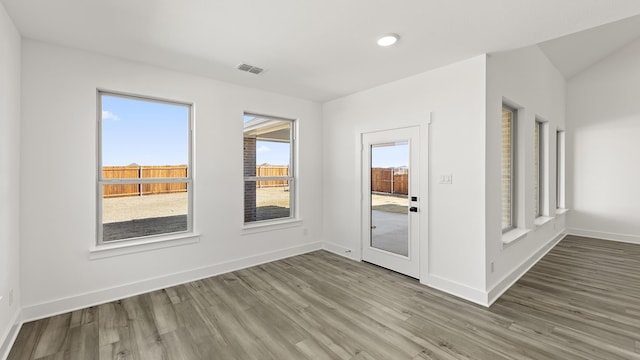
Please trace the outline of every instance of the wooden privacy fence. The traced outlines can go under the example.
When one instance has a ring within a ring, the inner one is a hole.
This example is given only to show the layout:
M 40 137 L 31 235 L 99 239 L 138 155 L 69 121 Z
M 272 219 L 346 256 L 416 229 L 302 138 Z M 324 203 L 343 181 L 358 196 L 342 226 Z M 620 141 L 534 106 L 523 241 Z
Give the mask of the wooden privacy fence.
M 187 174 L 187 165 L 169 166 L 135 166 L 106 166 L 102 168 L 102 174 L 104 179 L 120 178 L 121 179 L 130 179 L 171 178 L 186 178 Z M 187 183 L 154 183 L 152 184 L 123 184 L 105 185 L 103 191 L 103 198 L 114 197 L 134 196 L 183 192 L 187 191 Z
M 371 191 L 384 193 L 408 195 L 408 168 L 371 168 Z
M 281 177 L 288 176 L 288 166 L 261 165 L 257 165 L 256 168 L 256 177 L 264 176 L 268 176 Z M 289 185 L 287 180 L 262 180 L 256 182 L 256 188 L 277 187 L 284 187 Z
M 169 166 L 141 166 L 133 165 L 131 166 L 106 166 L 102 168 L 102 175 L 104 179 L 132 179 L 173 178 L 186 178 L 187 174 L 187 165 Z M 141 195 L 162 194 L 180 192 L 187 192 L 187 183 L 155 183 L 153 184 L 121 184 L 105 185 L 103 191 L 103 197 L 107 198 L 112 197 L 139 196 Z M 256 176 L 288 176 L 288 166 L 260 165 L 256 167 Z M 263 180 L 255 182 L 258 188 L 277 187 L 284 187 L 289 185 L 287 180 Z

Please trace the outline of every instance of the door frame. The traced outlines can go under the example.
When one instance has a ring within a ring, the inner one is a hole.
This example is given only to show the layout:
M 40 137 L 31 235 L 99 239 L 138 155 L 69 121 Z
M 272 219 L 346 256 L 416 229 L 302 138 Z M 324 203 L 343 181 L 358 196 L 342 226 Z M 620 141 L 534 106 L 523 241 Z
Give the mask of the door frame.
M 364 237 L 370 236 L 363 232 L 365 228 L 363 224 L 366 218 L 363 212 L 367 210 L 363 205 L 365 189 L 363 189 L 363 183 L 365 174 L 363 172 L 365 156 L 363 156 L 364 146 L 363 138 L 364 134 L 396 129 L 411 128 L 415 127 L 419 128 L 419 135 L 420 143 L 418 151 L 419 155 L 418 165 L 420 190 L 418 195 L 419 199 L 419 221 L 420 227 L 418 256 L 419 268 L 418 278 L 422 284 L 427 284 L 429 275 L 429 236 L 430 232 L 429 221 L 429 214 L 430 192 L 429 183 L 430 152 L 429 150 L 431 142 L 430 135 L 431 114 L 429 111 L 424 121 L 416 123 L 414 122 L 398 126 L 381 128 L 377 127 L 356 129 L 355 138 L 355 143 L 357 147 L 356 156 L 356 164 L 359 164 L 355 168 L 356 175 L 355 192 L 359 194 L 356 198 L 356 205 L 360 215 L 360 223 L 358 224 L 359 240 L 358 247 L 359 253 L 356 259 L 363 261 L 363 251 Z

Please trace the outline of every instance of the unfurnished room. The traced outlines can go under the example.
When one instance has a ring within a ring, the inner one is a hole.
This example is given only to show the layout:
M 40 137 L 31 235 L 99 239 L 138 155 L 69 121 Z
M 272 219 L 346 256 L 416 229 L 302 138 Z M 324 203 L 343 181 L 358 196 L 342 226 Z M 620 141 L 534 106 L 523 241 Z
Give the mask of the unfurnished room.
M 636 0 L 445 1 L 425 0 L 246 0 L 135 0 L 0 0 L 0 360 L 102 359 L 363 359 L 640 359 L 640 3 Z

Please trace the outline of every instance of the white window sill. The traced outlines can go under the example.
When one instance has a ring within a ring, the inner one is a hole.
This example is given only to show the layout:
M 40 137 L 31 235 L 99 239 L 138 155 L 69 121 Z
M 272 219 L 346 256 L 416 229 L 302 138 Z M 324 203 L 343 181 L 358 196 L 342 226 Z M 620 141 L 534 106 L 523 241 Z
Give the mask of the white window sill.
M 538 216 L 534 221 L 535 226 L 538 227 L 539 227 L 545 224 L 553 219 L 553 217 L 543 216 Z
M 502 234 L 502 241 L 503 245 L 510 245 L 526 237 L 527 235 L 531 230 L 527 229 L 521 229 L 517 228 L 507 231 L 506 233 Z
M 556 215 L 561 215 L 566 213 L 570 210 L 569 209 L 563 208 L 560 208 L 556 209 Z
M 245 224 L 242 229 L 242 235 L 246 235 L 251 234 L 269 231 L 272 231 L 284 229 L 301 226 L 303 219 L 299 218 L 290 218 L 292 219 L 278 220 L 268 221 Z
M 156 236 L 142 239 L 126 241 L 120 241 L 111 243 L 96 245 L 89 250 L 89 259 L 93 260 L 142 252 L 171 247 L 191 244 L 199 242 L 200 234 L 190 232 L 185 233 L 172 234 L 161 236 Z

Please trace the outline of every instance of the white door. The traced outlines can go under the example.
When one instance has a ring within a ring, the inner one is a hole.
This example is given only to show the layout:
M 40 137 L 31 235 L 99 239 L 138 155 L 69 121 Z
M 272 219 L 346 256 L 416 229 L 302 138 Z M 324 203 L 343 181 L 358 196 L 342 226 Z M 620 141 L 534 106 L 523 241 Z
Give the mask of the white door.
M 363 221 L 362 228 L 362 256 L 363 260 L 415 278 L 419 278 L 419 214 L 420 210 L 419 185 L 419 127 L 411 127 L 362 134 L 363 199 L 362 204 Z

